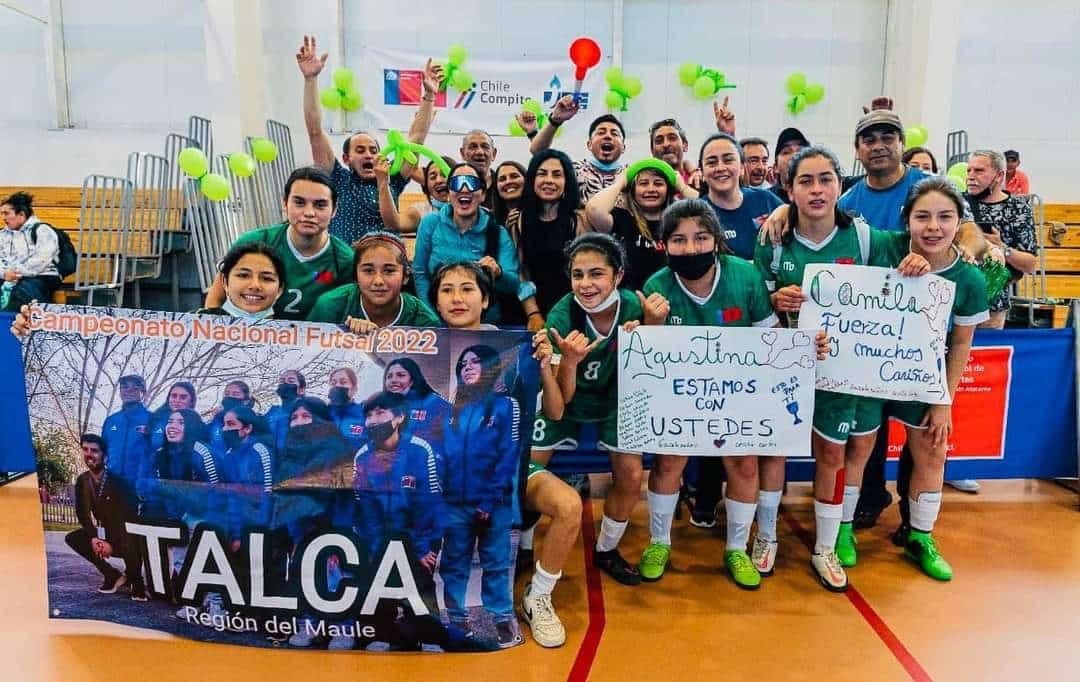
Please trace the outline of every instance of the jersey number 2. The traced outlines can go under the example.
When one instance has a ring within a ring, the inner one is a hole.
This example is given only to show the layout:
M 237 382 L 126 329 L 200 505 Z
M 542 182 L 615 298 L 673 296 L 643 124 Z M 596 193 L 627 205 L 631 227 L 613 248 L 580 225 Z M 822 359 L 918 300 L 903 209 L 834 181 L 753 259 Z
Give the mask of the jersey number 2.
M 282 309 L 282 312 L 295 314 L 300 312 L 297 306 L 299 305 L 303 297 L 303 292 L 299 289 L 288 289 L 286 293 L 288 295 L 292 295 L 293 299 Z

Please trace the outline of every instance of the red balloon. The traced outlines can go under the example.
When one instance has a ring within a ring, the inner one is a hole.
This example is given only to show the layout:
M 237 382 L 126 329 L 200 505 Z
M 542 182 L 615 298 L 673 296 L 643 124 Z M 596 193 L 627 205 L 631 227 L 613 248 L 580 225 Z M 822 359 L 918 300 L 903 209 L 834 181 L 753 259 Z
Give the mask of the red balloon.
M 593 39 L 584 37 L 574 40 L 570 46 L 569 55 L 572 62 L 576 66 L 575 75 L 575 80 L 583 80 L 587 69 L 596 66 L 599 62 L 601 55 L 600 47 Z

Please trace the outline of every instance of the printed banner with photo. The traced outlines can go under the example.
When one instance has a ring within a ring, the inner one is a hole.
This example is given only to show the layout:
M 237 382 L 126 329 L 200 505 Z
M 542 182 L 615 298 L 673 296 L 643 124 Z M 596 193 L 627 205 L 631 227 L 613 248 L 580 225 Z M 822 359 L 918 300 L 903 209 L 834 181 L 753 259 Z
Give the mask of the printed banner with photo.
M 838 264 L 813 264 L 805 268 L 802 290 L 807 297 L 799 313 L 799 328 L 808 330 L 823 329 L 829 337 L 831 357 L 818 366 L 816 387 L 821 390 L 893 400 L 917 401 L 930 404 L 950 403 L 945 366 L 946 339 L 955 289 L 954 283 L 934 275 L 913 278 L 901 277 L 894 269 Z
M 618 428 L 619 448 L 626 451 L 688 455 L 781 455 L 791 457 L 810 457 L 811 416 L 813 412 L 816 351 L 813 336 L 804 330 L 746 328 L 642 326 L 629 333 L 619 329 L 618 383 L 619 387 Z
M 947 454 L 950 460 L 1004 459 L 1010 389 L 1012 381 L 1013 346 L 987 346 L 973 348 L 958 387 L 952 406 L 953 430 L 949 439 Z M 903 424 L 891 419 L 889 426 L 889 458 L 899 458 L 906 437 Z
M 526 99 L 534 99 L 546 110 L 550 110 L 559 98 L 574 91 L 574 68 L 569 59 L 555 60 L 517 59 L 511 61 L 478 59 L 470 56 L 465 66 L 474 79 L 473 87 L 463 93 L 452 87 L 436 95 L 436 113 L 431 132 L 460 134 L 475 129 L 487 130 L 494 135 L 509 134 L 509 124 Z M 429 57 L 446 60 L 444 56 L 366 46 L 363 51 L 360 78 L 363 88 L 364 108 L 378 128 L 395 128 L 404 131 L 409 128 L 422 97 L 423 68 Z M 579 96 L 582 114 L 579 118 L 584 126 L 597 115 L 606 112 L 604 98 L 607 88 L 603 80 L 604 68 L 596 67 L 588 72 Z
M 502 649 L 522 641 L 512 599 L 520 489 L 530 447 L 521 425 L 531 423 L 537 392 L 537 370 L 527 333 L 391 328 L 356 336 L 336 326 L 99 308 L 43 306 L 32 309 L 32 333 L 24 348 L 27 393 L 44 515 L 51 617 L 101 620 L 160 630 L 195 639 L 248 645 L 338 649 L 456 651 Z

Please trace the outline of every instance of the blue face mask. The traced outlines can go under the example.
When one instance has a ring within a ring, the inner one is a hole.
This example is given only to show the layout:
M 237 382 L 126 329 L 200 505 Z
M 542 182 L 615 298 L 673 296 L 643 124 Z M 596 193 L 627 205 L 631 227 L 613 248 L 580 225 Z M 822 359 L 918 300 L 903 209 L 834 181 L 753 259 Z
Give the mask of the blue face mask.
M 621 164 L 617 160 L 609 163 L 605 163 L 600 161 L 591 155 L 588 159 L 592 166 L 603 172 L 614 172 L 621 168 Z
M 273 305 L 262 311 L 254 313 L 241 309 L 226 298 L 225 302 L 222 304 L 222 308 L 229 316 L 239 318 L 250 320 L 262 320 L 271 318 L 273 314 Z

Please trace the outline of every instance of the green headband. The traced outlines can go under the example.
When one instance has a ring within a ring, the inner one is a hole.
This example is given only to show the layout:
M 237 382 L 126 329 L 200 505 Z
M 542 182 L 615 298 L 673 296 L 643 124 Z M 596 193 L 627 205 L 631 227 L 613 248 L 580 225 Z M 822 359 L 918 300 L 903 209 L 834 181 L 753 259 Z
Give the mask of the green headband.
M 627 179 L 629 183 L 632 183 L 639 172 L 646 169 L 655 170 L 665 177 L 669 184 L 674 188 L 677 184 L 677 177 L 673 168 L 667 163 L 661 160 L 653 158 L 648 158 L 639 161 L 629 166 L 627 170 Z

